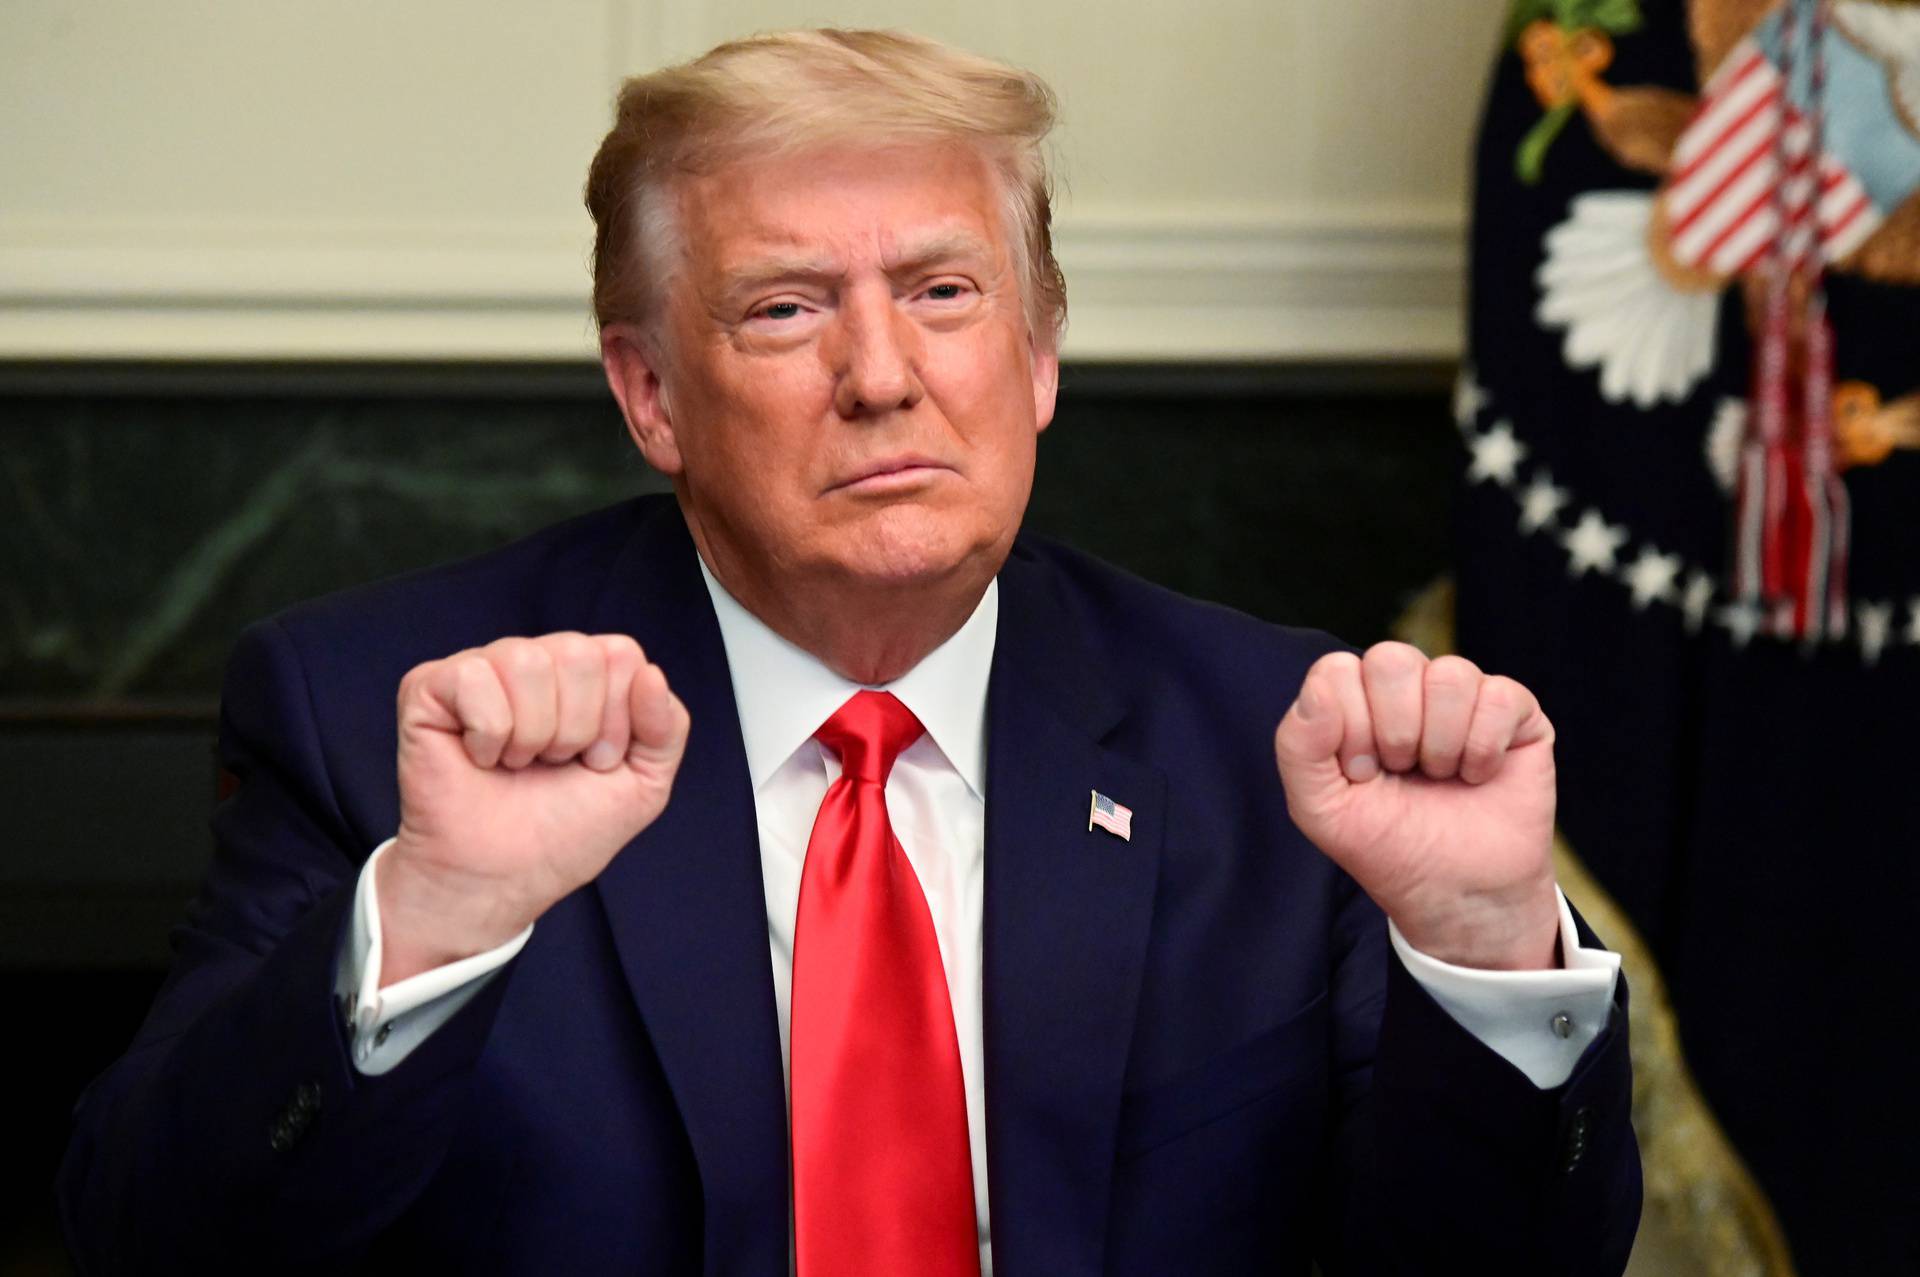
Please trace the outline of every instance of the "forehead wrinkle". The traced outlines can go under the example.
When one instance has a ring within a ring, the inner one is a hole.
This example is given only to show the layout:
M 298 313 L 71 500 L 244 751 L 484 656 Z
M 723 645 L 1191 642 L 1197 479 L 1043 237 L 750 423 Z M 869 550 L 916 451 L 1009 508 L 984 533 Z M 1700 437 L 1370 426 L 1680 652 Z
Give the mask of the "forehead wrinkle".
M 844 281 L 850 272 L 846 264 L 833 257 L 773 247 L 761 252 L 749 252 L 741 261 L 721 271 L 719 293 L 728 297 L 786 282 L 832 285 Z M 892 278 L 907 276 L 941 263 L 972 260 L 992 269 L 999 263 L 989 240 L 968 229 L 952 228 L 911 236 L 903 242 L 889 244 L 882 249 L 881 270 Z
M 939 262 L 974 259 L 987 266 L 997 265 L 997 259 L 990 242 L 971 230 L 961 229 L 937 230 L 889 245 L 883 254 L 883 270 L 892 275 L 907 274 Z
M 761 253 L 750 253 L 741 261 L 724 269 L 721 274 L 721 291 L 728 294 L 787 281 L 830 283 L 844 278 L 846 270 L 843 264 L 832 257 L 777 250 Z

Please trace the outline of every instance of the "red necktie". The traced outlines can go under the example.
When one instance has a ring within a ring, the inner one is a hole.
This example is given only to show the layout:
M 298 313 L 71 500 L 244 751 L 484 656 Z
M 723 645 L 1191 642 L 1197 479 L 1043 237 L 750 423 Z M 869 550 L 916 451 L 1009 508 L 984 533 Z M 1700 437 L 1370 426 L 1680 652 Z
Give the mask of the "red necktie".
M 889 693 L 860 691 L 829 719 L 815 737 L 840 757 L 843 774 L 829 787 L 814 825 L 804 864 L 794 944 L 791 1013 L 791 1092 L 798 1277 L 916 1276 L 978 1277 L 978 1253 L 966 1108 L 954 1019 L 930 913 L 913 868 L 889 825 L 884 785 L 898 754 L 925 731 L 910 710 Z

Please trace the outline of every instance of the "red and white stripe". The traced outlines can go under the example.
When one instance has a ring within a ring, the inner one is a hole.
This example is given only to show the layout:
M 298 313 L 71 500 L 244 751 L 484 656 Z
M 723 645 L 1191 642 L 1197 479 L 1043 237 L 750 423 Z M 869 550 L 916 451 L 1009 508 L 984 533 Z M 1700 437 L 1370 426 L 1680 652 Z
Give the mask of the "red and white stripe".
M 1775 241 L 1783 214 L 1788 228 L 1781 242 L 1795 266 L 1808 260 L 1814 252 L 1815 229 L 1824 261 L 1846 256 L 1876 229 L 1882 220 L 1859 180 L 1829 153 L 1810 157 L 1812 129 L 1804 114 L 1785 99 L 1780 73 L 1751 38 L 1737 48 L 1703 90 L 1702 105 L 1677 143 L 1664 199 L 1673 257 L 1683 266 L 1727 277 L 1758 267 Z

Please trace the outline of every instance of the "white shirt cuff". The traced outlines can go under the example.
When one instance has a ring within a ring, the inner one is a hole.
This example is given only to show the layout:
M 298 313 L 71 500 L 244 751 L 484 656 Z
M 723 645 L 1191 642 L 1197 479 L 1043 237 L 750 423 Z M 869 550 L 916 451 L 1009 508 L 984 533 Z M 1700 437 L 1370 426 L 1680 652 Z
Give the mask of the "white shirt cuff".
M 364 865 L 357 882 L 347 941 L 337 965 L 335 990 L 347 1029 L 353 1063 L 360 1074 L 379 1075 L 392 1069 L 475 996 L 491 977 L 520 951 L 532 934 L 532 925 L 497 948 L 412 976 L 381 990 L 382 934 L 375 883 L 376 863 L 393 842 L 390 838 L 375 850 Z
M 1581 947 L 1569 903 L 1557 888 L 1563 969 L 1514 971 L 1467 968 L 1435 959 L 1412 947 L 1389 919 L 1389 939 L 1409 972 L 1461 1026 L 1545 1090 L 1559 1086 L 1569 1078 L 1579 1058 L 1604 1027 L 1611 1011 L 1621 957 L 1611 951 Z

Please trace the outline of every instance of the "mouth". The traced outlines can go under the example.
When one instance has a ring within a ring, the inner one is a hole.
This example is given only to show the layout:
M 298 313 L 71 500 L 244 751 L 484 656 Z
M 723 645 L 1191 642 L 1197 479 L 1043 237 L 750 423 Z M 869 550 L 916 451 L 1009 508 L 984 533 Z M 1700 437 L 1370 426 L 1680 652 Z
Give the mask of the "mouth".
M 850 475 L 832 484 L 825 490 L 829 493 L 880 494 L 904 491 L 926 484 L 944 473 L 951 473 L 952 468 L 930 458 L 917 455 L 900 455 L 866 464 Z

